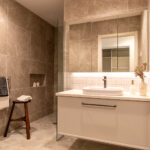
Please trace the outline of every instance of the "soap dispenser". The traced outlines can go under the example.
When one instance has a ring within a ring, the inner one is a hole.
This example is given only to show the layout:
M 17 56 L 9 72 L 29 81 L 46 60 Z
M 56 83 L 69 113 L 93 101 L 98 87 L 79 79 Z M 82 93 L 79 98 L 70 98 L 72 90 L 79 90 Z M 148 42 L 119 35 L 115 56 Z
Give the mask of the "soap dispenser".
M 134 84 L 134 80 L 131 81 L 130 89 L 130 93 L 131 95 L 135 95 L 136 93 L 136 89 Z

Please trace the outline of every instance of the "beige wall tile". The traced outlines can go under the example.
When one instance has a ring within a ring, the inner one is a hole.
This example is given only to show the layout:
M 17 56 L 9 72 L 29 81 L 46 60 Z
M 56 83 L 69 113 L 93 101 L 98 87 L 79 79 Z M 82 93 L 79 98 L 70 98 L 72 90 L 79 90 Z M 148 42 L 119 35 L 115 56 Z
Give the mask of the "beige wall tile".
M 7 74 L 7 56 L 3 55 L 0 54 L 0 76 L 6 76 Z
M 71 0 L 65 0 L 65 6 L 64 4 L 65 10 L 64 8 L 65 13 L 64 16 L 66 22 L 82 21 L 91 19 L 92 18 L 109 17 L 107 16 L 119 15 L 125 12 L 130 12 L 131 14 L 131 10 L 134 11 L 140 9 L 144 9 L 148 8 L 148 0 L 85 0 L 75 0 L 77 1 Z
M 88 15 L 91 16 L 109 16 L 113 14 L 117 13 L 123 10 L 125 10 L 123 11 L 127 10 L 128 6 L 127 8 L 128 5 L 127 0 L 90 0 L 89 4 Z
M 7 52 L 7 21 L 5 20 L 2 22 L 0 22 L 0 38 L 1 36 L 0 45 L 0 53 L 2 54 L 6 54 Z M 0 17 L 1 19 L 1 15 Z
M 133 9 L 146 8 L 148 7 L 148 0 L 128 0 L 128 7 L 129 9 Z
M 30 15 L 31 13 L 26 9 L 22 6 L 13 0 L 7 0 L 8 16 L 8 21 L 15 24 L 16 25 L 26 28 L 27 28 L 27 27 L 29 23 Z
M 55 28 L 19 4 L 13 0 L 0 0 L 0 19 L 2 18 L 5 20 L 2 22 L 0 22 L 0 76 L 8 76 L 10 80 L 10 98 L 15 100 L 18 96 L 23 95 L 29 95 L 33 96 L 33 103 L 29 104 L 30 106 L 30 116 L 31 120 L 35 120 L 43 116 L 48 114 L 53 111 L 54 89 L 54 83 L 52 82 L 54 79 L 53 72 L 54 74 L 54 65 L 55 35 Z M 30 87 L 30 74 L 45 74 L 46 82 L 45 87 L 35 88 Z M 0 119 L 0 123 L 4 122 L 1 125 L 0 136 L 4 132 L 4 128 L 6 125 L 6 121 L 2 121 L 5 119 L 4 118 L 8 119 L 8 111 L 6 108 L 4 111 L 0 111 L 0 115 L 4 115 Z M 19 115 L 23 114 L 23 108 L 19 106 L 16 108 L 15 115 L 20 117 Z M 12 128 L 16 128 L 20 124 L 15 124 Z
M 64 5 L 65 9 L 64 10 L 64 14 L 65 20 L 72 19 L 74 20 L 80 18 L 84 17 L 89 14 L 88 13 L 89 0 L 65 0 Z

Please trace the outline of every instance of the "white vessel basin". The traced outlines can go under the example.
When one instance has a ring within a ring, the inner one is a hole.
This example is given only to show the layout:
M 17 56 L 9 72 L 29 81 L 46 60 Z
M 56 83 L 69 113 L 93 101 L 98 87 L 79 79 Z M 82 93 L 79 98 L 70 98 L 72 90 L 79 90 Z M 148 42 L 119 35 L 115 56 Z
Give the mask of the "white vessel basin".
M 123 88 L 119 87 L 109 87 L 105 88 L 101 87 L 88 87 L 81 89 L 83 90 L 83 94 L 92 95 L 102 95 L 105 96 L 103 95 L 110 96 L 122 96 L 123 94 Z

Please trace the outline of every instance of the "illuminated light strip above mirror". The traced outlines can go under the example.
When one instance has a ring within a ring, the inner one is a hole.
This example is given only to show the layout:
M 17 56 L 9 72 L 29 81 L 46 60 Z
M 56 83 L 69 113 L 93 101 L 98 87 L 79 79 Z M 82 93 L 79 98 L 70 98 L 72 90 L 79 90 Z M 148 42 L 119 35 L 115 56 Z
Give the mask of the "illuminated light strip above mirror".
M 127 77 L 131 78 L 135 78 L 135 76 L 134 72 L 125 72 L 119 73 L 121 72 L 117 73 L 119 72 L 109 73 L 104 72 L 106 73 L 102 72 L 104 73 L 100 72 L 102 73 L 98 72 L 100 73 L 96 73 L 84 72 L 86 73 L 78 72 L 74 72 L 70 74 L 72 75 L 70 76 L 75 77 L 101 77 L 105 76 L 110 77 L 125 77 L 129 78 Z M 145 73 L 145 77 L 150 78 L 150 72 L 145 72 L 144 75 Z

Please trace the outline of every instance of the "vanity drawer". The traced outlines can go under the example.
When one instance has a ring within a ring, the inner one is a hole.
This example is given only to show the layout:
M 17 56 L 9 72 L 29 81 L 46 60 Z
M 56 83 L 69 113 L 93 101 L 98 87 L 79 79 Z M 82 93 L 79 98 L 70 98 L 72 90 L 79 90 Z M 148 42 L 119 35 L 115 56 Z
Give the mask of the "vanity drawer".
M 84 136 L 96 139 L 111 140 L 116 140 L 117 136 L 118 117 L 117 110 L 117 103 L 116 101 L 112 101 L 97 99 L 82 99 L 81 103 L 82 109 L 81 114 L 82 112 L 82 131 Z

